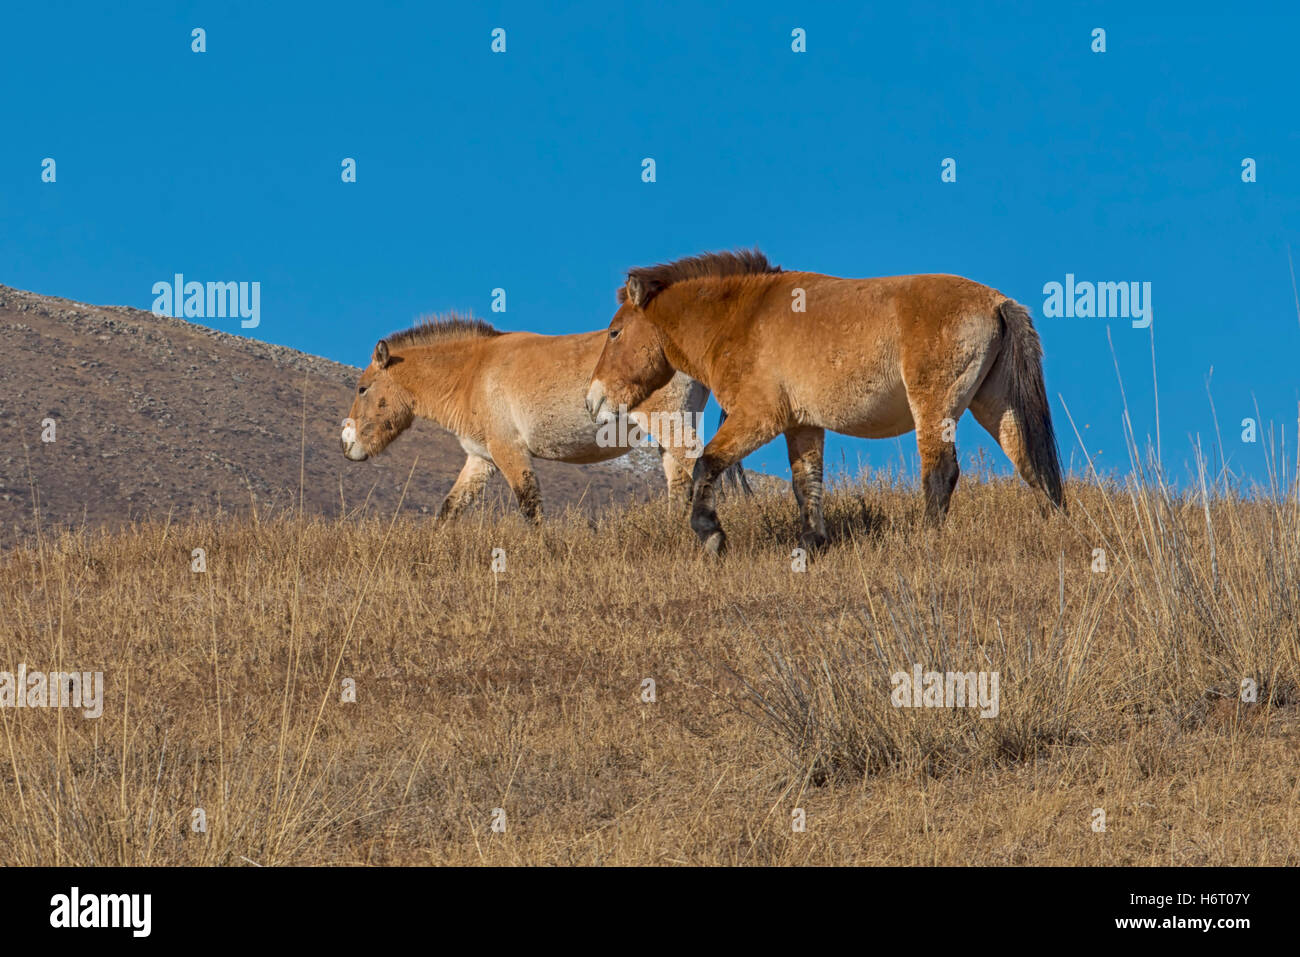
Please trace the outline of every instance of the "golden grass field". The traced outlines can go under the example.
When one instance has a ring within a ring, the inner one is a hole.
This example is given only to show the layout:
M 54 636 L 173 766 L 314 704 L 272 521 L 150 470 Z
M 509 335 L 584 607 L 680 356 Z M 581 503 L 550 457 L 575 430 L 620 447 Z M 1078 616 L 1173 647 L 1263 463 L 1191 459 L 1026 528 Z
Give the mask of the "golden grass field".
M 479 510 L 448 527 L 410 516 L 334 521 L 284 514 L 139 524 L 115 533 L 61 533 L 0 556 L 0 668 L 103 670 L 107 684 L 103 717 L 89 720 L 70 710 L 0 709 L 0 864 L 108 865 L 615 864 L 1295 864 L 1300 858 L 1300 518 L 1295 500 L 1162 491 L 1158 485 L 1070 484 L 1071 514 L 1042 517 L 1034 494 L 1021 482 L 965 475 L 941 533 L 922 529 L 919 493 L 885 478 L 836 489 L 826 500 L 832 547 L 802 573 L 791 570 L 797 518 L 787 491 L 722 501 L 732 551 L 720 564 L 705 561 L 684 521 L 662 500 L 591 518 L 570 511 L 532 530 L 516 514 Z M 930 669 L 1000 673 L 1000 715 L 985 720 L 968 709 L 902 709 L 891 706 L 889 675 L 919 663 Z M 191 549 L 206 549 L 207 572 L 191 572 Z M 1241 701 L 1242 678 L 1257 682 L 1258 701 Z M 356 703 L 340 701 L 344 678 L 355 680 Z M 506 572 L 491 571 L 492 548 L 504 549 Z M 641 700 L 645 678 L 655 680 L 655 702 Z M 493 830 L 494 808 L 505 809 L 505 833 Z M 206 812 L 206 832 L 193 830 L 195 807 Z M 1093 571 L 1095 548 L 1105 549 L 1106 571 Z M 794 808 L 805 812 L 806 830 L 791 827 Z

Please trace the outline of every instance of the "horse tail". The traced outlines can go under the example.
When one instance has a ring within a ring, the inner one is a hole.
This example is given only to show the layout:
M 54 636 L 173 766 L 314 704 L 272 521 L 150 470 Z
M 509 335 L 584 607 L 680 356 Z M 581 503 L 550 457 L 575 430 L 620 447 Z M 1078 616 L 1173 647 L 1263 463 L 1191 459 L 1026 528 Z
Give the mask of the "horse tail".
M 1039 486 L 1053 504 L 1064 510 L 1063 482 L 1057 444 L 1042 369 L 1042 345 L 1027 308 L 1013 300 L 1007 298 L 997 308 L 1003 330 L 1004 352 L 998 361 L 1005 361 L 1006 383 L 1010 393 L 1006 399 L 1014 413 L 1021 435 L 1025 460 L 1032 474 L 1023 477 Z
M 725 470 L 723 474 L 723 484 L 733 490 L 740 488 L 746 495 L 751 497 L 754 493 L 748 481 L 742 462 L 738 461 Z M 727 411 L 719 406 L 718 428 L 720 429 L 727 417 Z

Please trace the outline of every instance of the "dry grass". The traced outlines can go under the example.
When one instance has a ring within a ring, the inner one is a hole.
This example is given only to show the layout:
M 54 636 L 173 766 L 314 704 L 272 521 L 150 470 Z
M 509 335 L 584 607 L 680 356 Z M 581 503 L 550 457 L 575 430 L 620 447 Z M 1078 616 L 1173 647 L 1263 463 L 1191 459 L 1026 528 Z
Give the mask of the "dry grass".
M 568 514 L 532 531 L 514 515 L 479 512 L 445 529 L 419 518 L 338 524 L 294 517 L 138 525 L 113 535 L 69 534 L 0 557 L 0 668 L 103 670 L 108 685 L 103 717 L 91 720 L 69 711 L 0 709 L 0 863 L 7 864 L 1050 864 L 1294 864 L 1299 858 L 1300 523 L 1294 496 L 1269 500 L 1226 494 L 1176 496 L 1152 480 L 1130 487 L 1073 484 L 1071 515 L 1042 518 L 1031 491 L 1016 482 L 965 477 L 943 533 L 922 531 L 917 492 L 882 480 L 836 491 L 827 501 L 833 546 L 803 574 L 790 569 L 796 516 L 786 495 L 722 503 L 733 551 L 722 564 L 706 563 L 681 519 L 662 501 L 590 519 Z M 889 674 L 913 667 L 1000 672 L 1000 715 L 987 720 L 963 709 L 901 709 L 891 706 Z M 1246 676 L 1259 683 L 1259 702 L 1243 704 L 1237 690 Z M 207 573 L 190 572 L 191 549 L 206 548 Z M 356 680 L 357 703 L 340 703 L 343 678 Z M 491 573 L 492 548 L 505 549 L 506 573 Z M 206 810 L 206 834 L 191 830 L 193 808 Z M 506 833 L 491 830 L 493 808 L 506 809 Z M 655 679 L 657 702 L 641 701 L 643 679 Z M 1107 571 L 1093 572 L 1093 548 L 1105 548 Z M 807 831 L 791 829 L 793 808 L 806 810 Z M 1106 832 L 1092 830 L 1093 809 L 1106 811 Z

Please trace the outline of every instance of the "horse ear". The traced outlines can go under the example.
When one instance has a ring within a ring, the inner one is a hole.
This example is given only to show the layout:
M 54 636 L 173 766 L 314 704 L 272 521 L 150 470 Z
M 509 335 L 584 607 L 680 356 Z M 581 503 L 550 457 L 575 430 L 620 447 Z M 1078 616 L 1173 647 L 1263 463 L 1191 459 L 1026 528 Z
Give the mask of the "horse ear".
M 646 300 L 646 292 L 645 285 L 639 277 L 630 274 L 625 287 L 626 298 L 639 308 L 643 306 Z
M 386 341 L 381 339 L 377 344 L 374 351 L 373 360 L 374 364 L 379 368 L 385 368 L 390 364 L 391 358 L 388 345 Z

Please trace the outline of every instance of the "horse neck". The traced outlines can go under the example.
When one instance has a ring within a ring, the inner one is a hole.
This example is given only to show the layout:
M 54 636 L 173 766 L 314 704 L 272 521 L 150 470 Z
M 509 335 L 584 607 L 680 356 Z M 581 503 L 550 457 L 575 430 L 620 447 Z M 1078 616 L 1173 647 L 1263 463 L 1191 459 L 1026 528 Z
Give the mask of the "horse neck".
M 697 292 L 678 287 L 669 287 L 656 298 L 654 321 L 665 338 L 664 353 L 673 367 L 712 389 L 711 357 L 715 354 L 714 346 L 718 339 L 729 336 L 736 325 L 746 319 L 747 311 L 735 310 L 735 297 L 722 297 L 701 302 Z
M 479 351 L 473 347 L 479 340 L 454 340 L 410 349 L 402 357 L 407 360 L 394 368 L 402 370 L 394 377 L 412 395 L 414 412 L 419 417 L 428 419 L 454 432 L 459 432 L 468 410 L 469 387 L 476 376 Z

